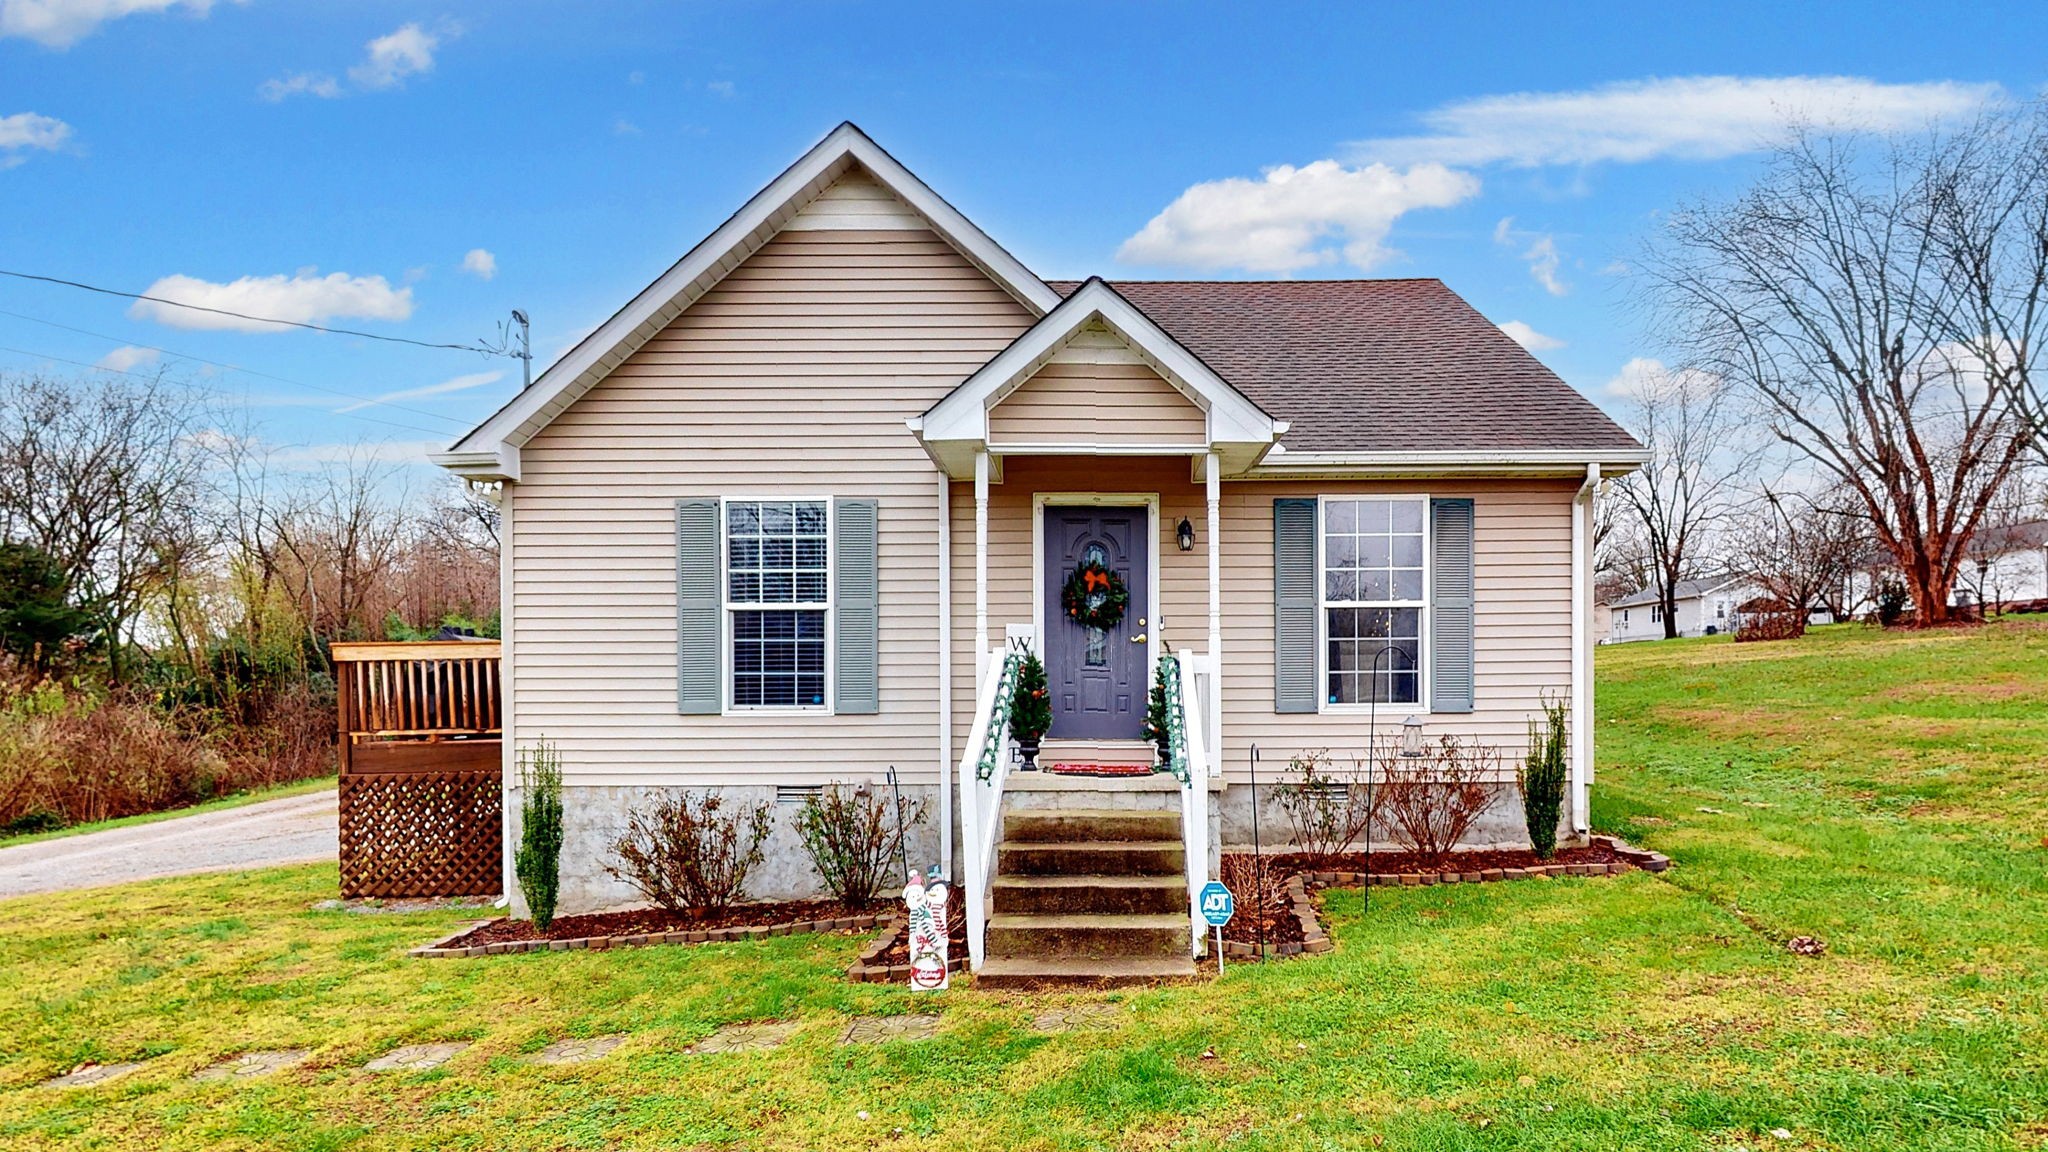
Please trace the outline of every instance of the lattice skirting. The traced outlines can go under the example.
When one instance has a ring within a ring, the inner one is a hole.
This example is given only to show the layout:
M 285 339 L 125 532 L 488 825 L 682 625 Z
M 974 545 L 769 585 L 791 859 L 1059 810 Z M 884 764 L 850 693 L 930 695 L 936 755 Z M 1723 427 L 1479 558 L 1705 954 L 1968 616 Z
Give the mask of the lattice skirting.
M 384 772 L 342 775 L 339 798 L 341 891 L 346 898 L 374 897 L 383 898 L 494 894 L 501 888 L 501 786 L 497 772 Z

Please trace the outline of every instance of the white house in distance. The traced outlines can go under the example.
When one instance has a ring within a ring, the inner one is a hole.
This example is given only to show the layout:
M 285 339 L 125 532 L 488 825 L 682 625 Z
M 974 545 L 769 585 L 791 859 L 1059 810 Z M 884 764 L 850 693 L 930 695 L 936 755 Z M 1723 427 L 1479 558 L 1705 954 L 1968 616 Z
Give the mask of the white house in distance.
M 1762 590 L 1739 576 L 1720 577 L 1679 581 L 1674 592 L 1679 637 L 1691 637 L 1724 633 L 1731 629 L 1739 606 L 1763 595 Z M 1659 589 L 1651 585 L 1609 603 L 1610 625 L 1607 641 L 1616 643 L 1667 638 Z
M 1591 774 L 1591 501 L 1599 483 L 1646 458 L 1629 435 L 1437 280 L 1065 282 L 1039 278 L 851 123 L 831 133 L 519 395 L 435 461 L 496 493 L 503 513 L 503 721 L 508 790 L 518 750 L 553 741 L 565 767 L 564 914 L 633 899 L 602 867 L 626 811 L 662 791 L 716 788 L 739 804 L 786 802 L 824 784 L 897 778 L 932 814 L 912 839 L 913 864 L 937 863 L 963 893 L 975 969 L 986 979 L 1099 978 L 1111 953 L 1124 977 L 1187 972 L 1201 936 L 1190 896 L 1211 876 L 1218 845 L 1250 842 L 1252 749 L 1263 758 L 1262 787 L 1305 750 L 1350 754 L 1409 729 L 1488 743 L 1502 750 L 1501 801 L 1482 838 L 1526 844 L 1510 769 L 1546 696 L 1566 695 L 1573 713 L 1565 839 L 1585 835 Z M 1173 770 L 1121 779 L 1016 770 L 1003 707 L 1021 646 L 1046 662 L 1054 720 L 1039 762 L 1048 767 L 1151 765 L 1142 725 L 1155 674 L 1172 684 Z M 782 806 L 753 897 L 807 896 L 817 884 Z

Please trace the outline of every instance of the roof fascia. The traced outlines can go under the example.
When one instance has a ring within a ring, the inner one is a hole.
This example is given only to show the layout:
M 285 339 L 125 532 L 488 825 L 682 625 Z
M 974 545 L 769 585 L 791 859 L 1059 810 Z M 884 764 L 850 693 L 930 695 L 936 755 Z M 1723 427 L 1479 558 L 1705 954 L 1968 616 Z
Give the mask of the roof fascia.
M 1059 306 L 1059 295 L 854 125 L 844 122 L 761 190 L 721 226 L 547 370 L 535 382 L 456 443 L 446 456 L 517 448 L 774 235 L 801 208 L 855 163 L 921 215 L 938 233 L 1022 303 L 1041 316 Z

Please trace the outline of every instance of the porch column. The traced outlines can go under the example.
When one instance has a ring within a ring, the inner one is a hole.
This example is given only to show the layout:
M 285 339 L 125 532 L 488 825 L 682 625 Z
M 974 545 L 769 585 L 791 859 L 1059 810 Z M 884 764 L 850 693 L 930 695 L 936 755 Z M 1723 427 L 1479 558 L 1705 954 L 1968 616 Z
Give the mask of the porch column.
M 1222 660 L 1220 564 L 1221 548 L 1219 531 L 1220 521 L 1220 478 L 1219 455 L 1210 451 L 1205 461 L 1206 499 L 1206 533 L 1208 541 L 1207 573 L 1208 583 L 1208 656 L 1212 666 L 1212 678 L 1220 679 Z
M 990 458 L 985 448 L 977 451 L 975 457 L 975 665 L 977 686 L 985 666 L 989 650 L 988 597 L 988 509 Z

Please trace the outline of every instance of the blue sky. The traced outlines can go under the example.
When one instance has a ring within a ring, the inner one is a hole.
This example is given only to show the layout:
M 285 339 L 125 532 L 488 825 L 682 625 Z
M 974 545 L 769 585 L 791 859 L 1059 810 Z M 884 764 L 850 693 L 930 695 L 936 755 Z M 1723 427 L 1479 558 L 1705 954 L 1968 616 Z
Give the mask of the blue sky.
M 2034 96 L 2048 79 L 2048 5 L 1574 4 L 1569 17 L 1536 5 L 970 5 L 274 2 L 262 0 L 0 0 L 0 267 L 437 343 L 487 340 L 510 308 L 528 310 L 543 363 L 602 320 L 842 118 L 855 121 L 1038 272 L 1049 277 L 1437 276 L 1519 335 L 1568 381 L 1598 399 L 1628 364 L 1661 351 L 1625 306 L 1626 261 L 1661 209 L 1739 187 L 1756 171 L 1755 146 L 1781 111 L 1911 128 L 1993 96 Z M 199 315 L 0 276 L 0 369 L 168 365 L 176 377 L 249 411 L 288 459 L 318 460 L 365 440 L 396 459 L 451 438 L 517 388 L 516 362 L 302 331 L 224 329 Z

